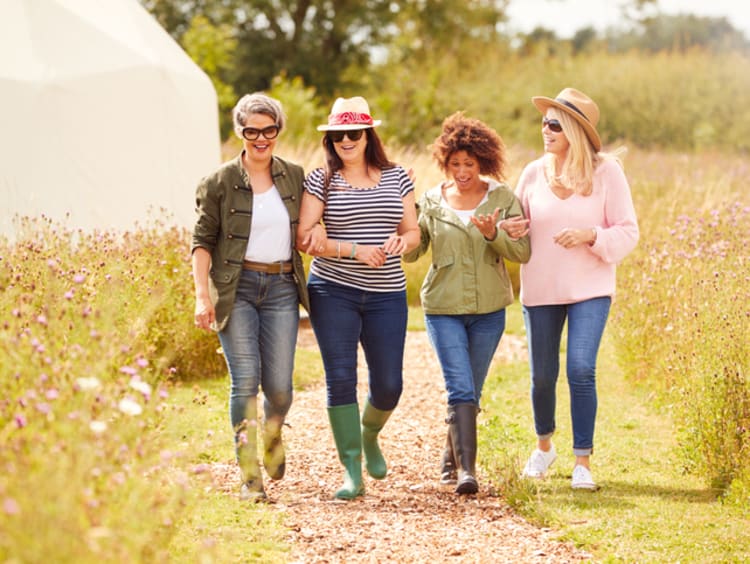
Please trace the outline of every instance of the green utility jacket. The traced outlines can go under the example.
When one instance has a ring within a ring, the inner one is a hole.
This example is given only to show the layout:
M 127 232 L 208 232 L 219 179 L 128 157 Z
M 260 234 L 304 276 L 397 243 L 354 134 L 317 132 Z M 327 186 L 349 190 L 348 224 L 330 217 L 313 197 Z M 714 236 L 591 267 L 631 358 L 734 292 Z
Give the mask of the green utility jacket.
M 240 155 L 225 163 L 214 173 L 202 179 L 196 191 L 196 210 L 198 217 L 193 231 L 191 252 L 201 246 L 211 253 L 211 264 L 209 282 L 216 313 L 216 328 L 219 332 L 225 325 L 232 310 L 250 233 L 253 204 L 253 192 L 244 179 Z M 304 172 L 302 167 L 274 156 L 271 167 L 272 178 L 288 212 L 291 241 L 295 242 L 303 186 Z M 293 272 L 298 291 L 300 303 L 309 311 L 309 301 L 303 264 L 300 254 L 292 247 Z
M 472 223 L 465 225 L 454 212 L 441 205 L 442 189 L 441 184 L 426 192 L 419 200 L 418 205 L 421 245 L 403 257 L 406 262 L 416 261 L 432 244 L 432 264 L 423 282 L 420 294 L 424 313 L 442 315 L 481 314 L 499 310 L 511 304 L 514 298 L 511 282 L 503 258 L 523 264 L 530 259 L 530 244 L 528 235 L 514 242 L 503 229 L 498 229 L 494 240 L 487 240 Z M 500 209 L 499 219 L 523 215 L 521 204 L 506 184 L 489 180 L 489 188 L 486 201 L 477 208 L 476 214 L 491 214 L 496 208 Z

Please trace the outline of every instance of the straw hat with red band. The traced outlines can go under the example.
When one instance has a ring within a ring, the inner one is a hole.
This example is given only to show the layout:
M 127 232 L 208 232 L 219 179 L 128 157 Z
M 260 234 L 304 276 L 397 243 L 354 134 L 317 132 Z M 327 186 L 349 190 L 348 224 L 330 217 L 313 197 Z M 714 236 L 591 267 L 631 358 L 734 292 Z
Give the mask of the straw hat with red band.
M 541 96 L 532 97 L 532 102 L 543 115 L 549 107 L 554 107 L 565 112 L 574 118 L 583 128 L 586 134 L 596 151 L 600 151 L 602 143 L 596 128 L 600 116 L 599 109 L 595 102 L 585 94 L 573 88 L 565 88 L 559 93 L 555 99 Z
M 381 120 L 375 120 L 371 117 L 368 103 L 362 96 L 356 96 L 351 98 L 337 98 L 332 107 L 331 112 L 328 117 L 328 123 L 317 127 L 317 131 L 365 129 L 375 127 L 381 124 Z

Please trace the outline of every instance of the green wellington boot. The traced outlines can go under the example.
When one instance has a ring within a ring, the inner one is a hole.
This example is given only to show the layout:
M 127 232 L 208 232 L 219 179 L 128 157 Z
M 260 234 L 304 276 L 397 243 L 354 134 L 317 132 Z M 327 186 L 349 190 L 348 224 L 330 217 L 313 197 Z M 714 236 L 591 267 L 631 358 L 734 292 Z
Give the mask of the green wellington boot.
M 371 405 L 368 398 L 366 402 L 361 421 L 362 427 L 362 444 L 365 461 L 366 469 L 370 476 L 376 479 L 384 479 L 387 473 L 387 465 L 379 446 L 378 441 L 378 435 L 394 410 L 384 411 L 376 408 Z
M 243 485 L 240 494 L 241 500 L 261 501 L 266 499 L 258 458 L 257 397 L 253 397 L 248 400 L 246 408 L 244 421 L 235 430 L 236 452 L 238 463 L 240 467 Z
M 282 439 L 282 430 L 284 418 L 272 417 L 265 420 L 263 431 L 263 438 L 264 448 L 263 461 L 266 471 L 271 479 L 276 480 L 280 480 L 284 477 L 285 471 L 285 451 Z
M 358 403 L 329 407 L 328 414 L 339 458 L 345 469 L 344 482 L 342 488 L 337 491 L 334 497 L 340 499 L 353 499 L 364 494 L 364 485 L 362 481 L 361 461 L 362 449 L 362 442 Z

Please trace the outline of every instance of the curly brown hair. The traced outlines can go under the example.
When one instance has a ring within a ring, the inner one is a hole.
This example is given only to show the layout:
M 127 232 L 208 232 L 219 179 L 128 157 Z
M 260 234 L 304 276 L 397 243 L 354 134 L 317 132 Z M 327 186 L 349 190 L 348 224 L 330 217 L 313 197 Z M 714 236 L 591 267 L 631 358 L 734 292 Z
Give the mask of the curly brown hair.
M 503 140 L 495 130 L 479 120 L 467 117 L 459 110 L 443 120 L 441 133 L 432 144 L 432 155 L 443 172 L 447 172 L 447 164 L 452 154 L 459 151 L 465 151 L 479 162 L 480 174 L 486 175 L 501 181 L 505 179 L 506 159 L 506 150 Z

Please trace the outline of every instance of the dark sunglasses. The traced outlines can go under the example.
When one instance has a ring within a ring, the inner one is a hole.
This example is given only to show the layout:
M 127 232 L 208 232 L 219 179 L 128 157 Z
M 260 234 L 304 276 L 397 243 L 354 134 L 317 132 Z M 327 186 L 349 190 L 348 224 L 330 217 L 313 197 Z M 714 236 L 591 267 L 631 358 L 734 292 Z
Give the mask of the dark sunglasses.
M 261 134 L 262 134 L 265 139 L 269 140 L 274 139 L 278 136 L 280 129 L 278 125 L 272 125 L 261 129 L 250 127 L 243 128 L 241 133 L 244 139 L 251 141 L 257 140 Z
M 345 136 L 352 141 L 358 141 L 362 136 L 364 132 L 364 129 L 354 129 L 356 130 L 336 131 L 328 131 L 327 136 L 332 142 L 337 143 L 342 142 Z
M 554 133 L 558 133 L 562 132 L 562 127 L 560 123 L 557 119 L 549 119 L 544 117 L 542 121 L 542 129 L 546 126 Z

